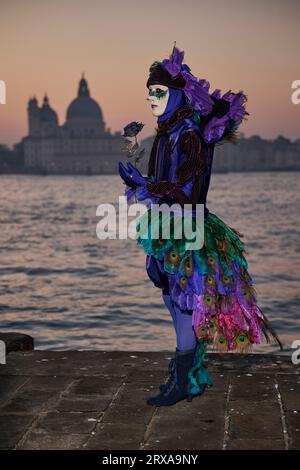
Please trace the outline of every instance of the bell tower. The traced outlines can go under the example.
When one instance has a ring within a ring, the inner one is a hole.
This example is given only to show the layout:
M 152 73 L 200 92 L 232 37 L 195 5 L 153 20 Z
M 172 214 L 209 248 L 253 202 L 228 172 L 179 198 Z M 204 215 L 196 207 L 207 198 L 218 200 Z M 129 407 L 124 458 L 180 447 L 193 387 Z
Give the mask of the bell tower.
M 31 136 L 35 136 L 39 135 L 40 131 L 40 110 L 38 106 L 38 102 L 35 96 L 34 97 L 29 99 L 28 104 L 27 110 L 28 112 L 28 135 Z

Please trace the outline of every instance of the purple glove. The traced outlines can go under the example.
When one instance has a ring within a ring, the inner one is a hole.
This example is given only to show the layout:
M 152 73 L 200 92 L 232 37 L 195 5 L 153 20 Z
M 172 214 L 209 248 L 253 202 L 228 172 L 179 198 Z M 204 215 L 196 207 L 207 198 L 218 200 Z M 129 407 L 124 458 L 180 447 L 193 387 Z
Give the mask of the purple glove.
M 143 177 L 137 168 L 133 166 L 130 162 L 127 163 L 128 167 L 128 168 L 121 163 L 123 162 L 119 162 L 119 172 L 121 177 L 128 187 L 146 186 L 148 182 L 148 178 Z
M 119 173 L 121 177 L 126 185 L 132 188 L 136 188 L 137 185 L 136 184 L 133 180 L 131 174 L 131 173 L 126 166 L 124 166 L 122 162 L 119 162 Z
M 158 202 L 159 198 L 152 196 L 149 192 L 147 188 L 147 184 L 149 181 L 149 179 L 142 176 L 138 169 L 133 166 L 130 162 L 127 163 L 128 167 L 127 169 L 120 161 L 119 164 L 119 172 L 121 177 L 125 183 L 127 187 L 125 192 L 128 202 L 132 200 L 134 195 L 135 195 L 138 201 L 142 201 L 149 200 L 148 203 L 154 203 Z

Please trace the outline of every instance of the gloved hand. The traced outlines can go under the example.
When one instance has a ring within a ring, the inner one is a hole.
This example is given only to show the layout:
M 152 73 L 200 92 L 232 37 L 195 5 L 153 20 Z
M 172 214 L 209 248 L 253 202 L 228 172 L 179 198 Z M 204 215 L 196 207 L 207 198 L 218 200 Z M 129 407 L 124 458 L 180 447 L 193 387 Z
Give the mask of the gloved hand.
M 125 183 L 127 187 L 125 192 L 127 199 L 128 203 L 133 200 L 134 194 L 138 201 L 145 201 L 145 203 L 150 204 L 157 203 L 159 200 L 159 198 L 151 195 L 147 188 L 148 178 L 142 176 L 138 169 L 133 166 L 129 161 L 127 164 L 128 168 L 119 161 L 119 171 L 120 175 Z
M 142 176 L 138 169 L 133 166 L 130 162 L 127 163 L 128 167 L 128 168 L 121 162 L 119 162 L 119 172 L 121 177 L 128 187 L 134 187 L 141 186 L 145 187 L 148 181 L 148 179 Z
M 131 176 L 131 172 L 129 171 L 127 167 L 124 166 L 122 162 L 119 162 L 119 173 L 124 182 L 127 186 L 132 188 L 136 188 L 136 185 L 133 180 Z

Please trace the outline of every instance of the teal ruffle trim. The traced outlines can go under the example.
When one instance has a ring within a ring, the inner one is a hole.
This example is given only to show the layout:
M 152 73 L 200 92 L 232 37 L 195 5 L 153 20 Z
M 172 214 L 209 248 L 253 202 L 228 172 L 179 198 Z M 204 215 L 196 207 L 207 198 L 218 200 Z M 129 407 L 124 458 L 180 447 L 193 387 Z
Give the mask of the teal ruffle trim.
M 189 370 L 188 375 L 188 390 L 189 394 L 196 395 L 201 395 L 204 390 L 204 386 L 212 386 L 213 384 L 212 380 L 210 376 L 206 370 L 203 365 L 204 358 L 206 350 L 206 344 L 202 341 L 198 341 L 197 348 L 195 355 L 194 366 Z

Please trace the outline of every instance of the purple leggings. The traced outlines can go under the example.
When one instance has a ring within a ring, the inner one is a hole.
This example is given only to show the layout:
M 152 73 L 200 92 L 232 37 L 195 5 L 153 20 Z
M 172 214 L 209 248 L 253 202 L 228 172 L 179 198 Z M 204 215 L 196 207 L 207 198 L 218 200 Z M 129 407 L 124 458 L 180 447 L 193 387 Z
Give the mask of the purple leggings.
M 176 334 L 177 347 L 180 351 L 184 350 L 188 350 L 194 348 L 197 342 L 196 337 L 194 331 L 192 327 L 192 315 L 187 314 L 182 312 L 178 306 L 174 304 L 170 296 L 166 294 L 162 294 L 163 299 L 168 309 L 171 314 Z

